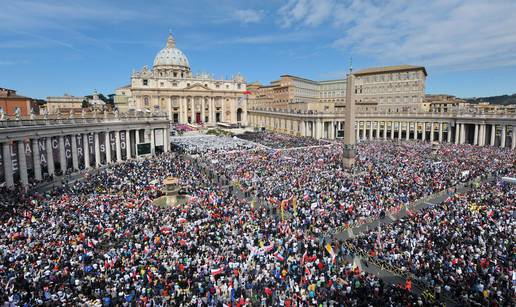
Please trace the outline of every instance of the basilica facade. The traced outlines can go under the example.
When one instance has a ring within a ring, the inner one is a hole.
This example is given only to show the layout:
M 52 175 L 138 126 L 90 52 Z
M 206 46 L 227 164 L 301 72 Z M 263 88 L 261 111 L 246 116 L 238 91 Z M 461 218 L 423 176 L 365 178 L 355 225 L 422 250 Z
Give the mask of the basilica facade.
M 221 123 L 247 125 L 247 92 L 245 79 L 239 73 L 230 79 L 215 79 L 212 75 L 205 73 L 196 75 L 192 74 L 188 59 L 180 49 L 176 48 L 175 40 L 170 33 L 165 48 L 159 51 L 154 60 L 153 65 L 150 69 L 145 65 L 140 71 L 133 71 L 131 78 L 131 84 L 117 89 L 115 98 L 115 102 L 121 111 L 129 110 L 146 111 L 159 111 L 167 113 L 171 122 L 177 124 L 199 124 L 211 126 Z

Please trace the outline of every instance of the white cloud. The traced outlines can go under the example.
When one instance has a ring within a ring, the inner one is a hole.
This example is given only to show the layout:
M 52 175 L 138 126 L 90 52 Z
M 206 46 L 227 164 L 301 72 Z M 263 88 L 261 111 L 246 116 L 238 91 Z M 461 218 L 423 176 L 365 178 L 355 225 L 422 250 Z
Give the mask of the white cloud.
M 516 1 L 496 0 L 491 1 L 477 0 L 439 0 L 431 1 L 423 0 L 405 1 L 401 0 L 369 1 L 352 0 L 345 3 L 330 1 L 292 0 L 278 11 L 283 25 L 288 27 L 293 26 L 311 27 L 323 24 L 332 26 L 333 30 L 342 30 L 342 36 L 334 41 L 333 46 L 340 48 L 345 48 L 354 54 L 371 55 L 384 64 L 412 63 L 447 70 L 470 69 L 482 69 L 516 64 Z M 324 8 L 314 9 L 314 2 L 321 3 Z
M 335 0 L 290 0 L 289 2 L 280 8 L 280 24 L 285 27 L 287 27 L 299 22 L 308 26 L 316 26 L 320 24 L 330 16 L 335 5 Z
M 263 18 L 263 11 L 254 10 L 250 9 L 246 9 L 244 10 L 236 10 L 235 15 L 238 20 L 244 23 L 256 23 L 260 22 Z

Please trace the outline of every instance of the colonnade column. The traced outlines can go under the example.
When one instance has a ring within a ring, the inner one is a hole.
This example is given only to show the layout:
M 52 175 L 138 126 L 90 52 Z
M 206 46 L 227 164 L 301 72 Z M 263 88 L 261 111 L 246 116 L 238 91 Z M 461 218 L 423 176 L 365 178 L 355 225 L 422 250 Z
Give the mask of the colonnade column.
M 7 187 L 10 188 L 14 187 L 13 169 L 11 156 L 10 143 L 6 142 L 5 142 L 3 143 L 2 144 L 2 152 L 3 162 L 4 172 L 5 182 Z
M 377 123 L 376 132 L 376 139 L 380 139 L 380 123 L 382 122 L 378 121 Z
M 120 140 L 120 131 L 115 131 L 115 135 L 116 151 L 116 161 L 118 162 L 122 161 L 121 149 Z
M 78 158 L 77 145 L 77 138 L 75 134 L 73 134 L 71 135 L 72 155 L 72 166 L 74 171 L 78 170 L 79 168 Z
M 480 124 L 479 127 L 478 145 L 479 146 L 484 146 L 485 144 L 485 124 Z
M 447 142 L 450 143 L 451 143 L 452 134 L 451 130 L 451 126 L 450 123 L 447 123 Z
M 433 142 L 434 140 L 434 122 L 431 122 L 430 125 L 430 142 Z
M 363 124 L 362 127 L 362 133 L 361 138 L 364 139 L 366 138 L 366 123 L 368 122 L 364 121 L 361 123 Z
M 99 167 L 100 165 L 100 148 L 99 133 L 97 132 L 95 132 L 94 137 L 94 141 L 95 159 L 95 163 L 96 167 Z
M 127 130 L 125 131 L 126 135 L 126 160 L 127 160 L 131 159 L 131 145 L 130 134 L 130 130 Z
M 150 132 L 151 154 L 153 157 L 155 154 L 155 135 L 153 127 L 152 129 L 151 127 Z
M 49 176 L 53 176 L 55 173 L 54 158 L 53 153 L 52 142 L 51 137 L 46 137 L 46 145 L 47 165 L 47 171 L 49 175 Z
M 465 142 L 465 124 L 461 123 L 460 125 L 461 129 L 460 134 L 460 144 L 464 144 Z
M 455 124 L 455 144 L 459 144 L 460 140 L 460 124 L 456 123 Z
M 108 164 L 112 162 L 111 151 L 110 137 L 110 133 L 111 132 L 107 131 L 105 133 L 105 144 L 106 160 L 106 164 Z
M 23 186 L 27 186 L 28 184 L 27 164 L 25 150 L 25 145 L 23 140 L 18 140 L 17 142 L 18 154 L 18 163 L 20 176 L 20 180 Z
M 410 135 L 410 122 L 407 122 L 406 125 L 406 138 L 405 138 L 408 142 Z
M 64 140 L 64 136 L 60 135 L 62 136 L 59 136 L 59 145 L 60 163 L 60 168 L 63 176 L 66 173 L 67 169 L 67 164 L 65 152 Z
M 85 169 L 91 168 L 90 167 L 90 158 L 89 145 L 88 134 L 84 134 L 83 137 L 83 141 L 84 159 Z
M 369 138 L 367 139 L 372 140 L 373 138 L 373 121 L 369 121 L 369 131 L 368 129 Z
M 441 122 L 438 123 L 439 127 L 439 135 L 438 137 L 439 143 L 442 143 L 443 137 L 443 123 Z
M 512 132 L 511 149 L 513 149 L 513 151 L 516 147 L 516 127 L 513 123 L 512 128 Z
M 416 140 L 418 140 L 418 127 L 419 123 L 417 122 L 415 122 L 414 125 L 414 135 L 413 139 Z
M 391 127 L 390 133 L 391 131 L 391 137 L 390 137 L 392 141 L 394 138 L 394 133 L 395 127 L 394 122 L 391 121 L 390 124 L 390 129 Z
M 33 162 L 34 176 L 35 180 L 41 181 L 42 179 L 41 165 L 41 161 L 39 147 L 39 139 L 35 138 L 36 139 L 32 139 L 32 146 Z
M 502 125 L 501 134 L 501 142 L 500 146 L 501 148 L 505 148 L 506 144 L 506 132 L 507 128 L 506 125 Z
M 383 134 L 383 140 L 386 140 L 387 138 L 387 121 L 384 121 Z
M 490 142 L 490 146 L 494 146 L 495 145 L 496 131 L 496 125 L 494 124 L 492 125 L 491 126 L 491 131 Z
M 478 139 L 479 141 L 479 125 L 477 124 L 475 124 L 474 130 L 474 134 L 473 145 L 477 145 L 479 144 Z

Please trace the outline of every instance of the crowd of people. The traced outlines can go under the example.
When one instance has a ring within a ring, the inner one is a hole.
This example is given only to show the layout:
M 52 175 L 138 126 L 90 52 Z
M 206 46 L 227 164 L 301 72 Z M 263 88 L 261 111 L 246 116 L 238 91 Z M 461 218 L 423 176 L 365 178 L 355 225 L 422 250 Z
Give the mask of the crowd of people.
M 315 139 L 310 137 L 298 137 L 282 134 L 272 133 L 263 131 L 261 132 L 246 132 L 238 136 L 239 138 L 260 144 L 270 148 L 277 149 L 281 149 L 294 148 L 316 146 L 327 144 L 326 141 L 320 140 Z
M 206 135 L 198 134 L 200 135 L 196 135 L 177 137 L 170 137 L 173 146 L 177 148 L 178 151 L 191 155 L 206 154 L 206 153 L 221 152 L 223 153 L 231 151 L 249 150 L 257 147 L 255 144 L 233 137 Z
M 444 188 L 482 173 L 506 169 L 514 160 L 514 152 L 492 148 L 487 149 L 463 145 L 449 145 L 432 155 L 429 145 L 418 143 L 371 143 L 358 145 L 360 159 L 354 169 L 356 175 L 348 175 L 340 166 L 341 150 L 338 144 L 316 148 L 284 151 L 242 148 L 222 145 L 216 150 L 208 150 L 218 139 L 192 139 L 182 145 L 183 152 L 196 154 L 195 158 L 169 153 L 143 160 L 129 160 L 87 173 L 84 180 L 69 183 L 45 193 L 15 191 L 1 194 L 0 241 L 0 299 L 5 305 L 152 306 L 311 306 L 323 304 L 327 306 L 409 305 L 418 306 L 430 304 L 425 298 L 403 285 L 391 285 L 347 262 L 350 252 L 343 243 L 325 241 L 321 234 L 330 227 L 364 216 L 373 216 L 382 210 Z M 188 203 L 162 207 L 153 205 L 153 200 L 162 196 L 162 181 L 169 176 L 177 177 L 190 197 Z M 250 198 L 239 197 L 216 177 L 232 178 Z M 282 214 L 274 214 L 269 206 L 260 205 L 261 200 L 281 204 Z M 504 281 L 496 281 L 500 289 Z M 492 275 L 495 279 L 505 274 Z
M 383 216 L 389 212 L 395 211 L 425 196 L 442 191 L 482 175 L 505 171 L 511 168 L 515 158 L 514 151 L 497 148 L 450 144 L 442 145 L 437 151 L 430 143 L 414 142 L 399 143 L 379 141 L 357 144 L 358 158 L 353 170 L 356 175 L 351 175 L 342 168 L 342 146 L 337 143 L 331 145 L 297 150 L 282 151 L 274 150 L 258 150 L 243 152 L 205 154 L 204 163 L 235 182 L 248 195 L 263 203 L 280 204 L 285 201 L 285 210 L 292 214 L 305 214 L 305 223 L 312 225 L 320 225 L 327 230 L 343 225 L 354 226 Z M 291 206 L 295 199 L 297 207 Z
M 412 274 L 440 294 L 447 294 L 452 297 L 460 298 L 463 303 L 473 301 L 485 306 L 514 306 L 516 302 L 514 298 L 516 289 L 516 269 L 514 265 L 516 248 L 514 244 L 516 236 L 516 188 L 511 184 L 502 181 L 485 183 L 466 194 L 456 194 L 440 204 L 422 210 L 409 217 L 353 239 L 349 243 L 368 252 L 372 256 Z

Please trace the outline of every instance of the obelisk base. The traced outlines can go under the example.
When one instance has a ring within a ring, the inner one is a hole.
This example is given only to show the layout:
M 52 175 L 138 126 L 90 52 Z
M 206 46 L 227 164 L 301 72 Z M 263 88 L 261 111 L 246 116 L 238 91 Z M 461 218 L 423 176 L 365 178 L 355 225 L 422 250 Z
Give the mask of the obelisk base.
M 355 145 L 344 145 L 343 154 L 343 165 L 346 169 L 350 170 L 353 166 L 355 164 L 356 150 L 354 146 Z

